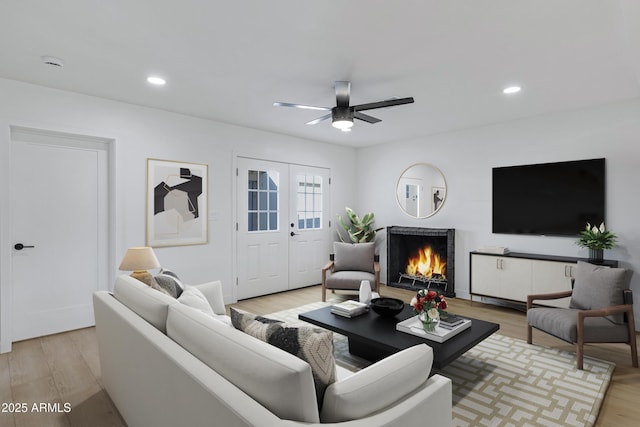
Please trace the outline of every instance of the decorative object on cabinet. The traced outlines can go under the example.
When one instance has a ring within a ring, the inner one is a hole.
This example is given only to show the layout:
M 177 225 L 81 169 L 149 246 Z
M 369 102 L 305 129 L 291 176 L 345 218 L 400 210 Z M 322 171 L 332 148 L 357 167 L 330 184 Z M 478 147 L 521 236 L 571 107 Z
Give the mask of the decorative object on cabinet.
M 207 189 L 208 173 L 208 168 L 206 164 L 201 164 L 151 159 L 147 159 L 147 223 L 146 238 L 148 246 L 157 247 L 202 244 L 207 243 L 208 205 Z
M 587 223 L 585 229 L 580 232 L 580 237 L 576 243 L 579 246 L 589 248 L 589 261 L 603 261 L 603 250 L 612 248 L 616 245 L 617 235 L 607 230 L 603 221 L 599 227 Z
M 426 218 L 432 216 L 441 209 L 445 201 L 447 193 L 447 188 L 444 176 L 438 168 L 430 164 L 424 163 L 417 163 L 404 170 L 398 180 L 396 190 L 396 197 L 398 204 L 403 211 L 408 215 L 415 218 Z

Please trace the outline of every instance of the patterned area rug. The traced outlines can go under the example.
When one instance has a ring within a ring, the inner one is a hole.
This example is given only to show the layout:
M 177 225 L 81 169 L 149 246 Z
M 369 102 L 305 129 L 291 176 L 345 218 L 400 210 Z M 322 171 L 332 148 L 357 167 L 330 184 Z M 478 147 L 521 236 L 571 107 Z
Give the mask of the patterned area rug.
M 575 354 L 550 348 L 528 344 L 524 341 L 494 334 L 463 355 L 440 372 L 444 376 L 451 378 L 453 385 L 453 426 L 469 427 L 474 426 L 506 427 L 527 426 L 593 426 L 616 365 L 612 363 L 588 357 L 584 357 L 584 371 L 575 369 Z M 338 364 L 353 371 L 367 367 L 371 362 L 349 354 L 346 337 L 334 333 L 334 353 Z M 298 314 L 325 306 L 332 303 L 317 302 L 292 309 L 274 313 L 267 316 L 288 322 L 299 323 Z

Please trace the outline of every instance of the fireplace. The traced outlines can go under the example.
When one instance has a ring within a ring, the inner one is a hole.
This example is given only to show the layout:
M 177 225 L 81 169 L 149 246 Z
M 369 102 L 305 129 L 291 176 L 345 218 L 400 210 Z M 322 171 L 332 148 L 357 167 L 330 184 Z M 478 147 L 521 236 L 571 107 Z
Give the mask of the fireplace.
M 454 268 L 454 261 L 455 229 L 442 229 L 390 226 L 387 230 L 387 285 L 406 289 L 417 290 L 427 288 L 441 291 L 446 297 L 455 297 Z

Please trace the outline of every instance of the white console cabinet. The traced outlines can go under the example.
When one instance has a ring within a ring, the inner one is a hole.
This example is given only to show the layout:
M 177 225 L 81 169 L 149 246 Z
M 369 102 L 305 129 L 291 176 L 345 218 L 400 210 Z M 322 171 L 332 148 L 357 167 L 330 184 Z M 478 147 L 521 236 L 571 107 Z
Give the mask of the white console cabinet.
M 470 252 L 470 289 L 471 297 L 480 296 L 525 303 L 528 294 L 534 294 L 558 292 L 571 290 L 571 279 L 575 277 L 575 270 L 578 260 L 587 261 L 581 258 L 562 257 L 520 253 L 510 253 L 506 255 L 500 255 L 478 252 Z M 547 306 L 568 307 L 570 298 L 544 302 Z M 617 267 L 617 261 L 605 260 L 599 264 Z

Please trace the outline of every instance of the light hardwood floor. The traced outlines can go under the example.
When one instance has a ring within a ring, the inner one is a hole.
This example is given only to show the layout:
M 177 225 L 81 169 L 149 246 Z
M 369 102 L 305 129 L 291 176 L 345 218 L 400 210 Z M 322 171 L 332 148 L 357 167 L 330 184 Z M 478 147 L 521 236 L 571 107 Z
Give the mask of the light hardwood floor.
M 0 426 L 121 426 L 125 425 L 102 386 L 94 327 L 15 343 L 12 352 L 0 355 Z M 616 368 L 596 424 L 599 427 L 636 427 L 640 419 L 640 369 L 631 368 L 630 352 L 628 346 L 615 344 L 585 345 L 585 355 L 616 362 Z M 501 324 L 499 334 L 526 340 L 526 319 L 524 313 L 508 308 L 461 300 L 450 300 L 449 311 Z M 295 307 L 320 300 L 320 286 L 315 286 L 298 290 L 240 301 L 235 306 L 259 314 L 266 314 Z M 534 331 L 534 343 L 574 352 L 573 346 L 538 331 Z M 382 286 L 380 294 L 409 301 L 413 292 Z M 27 411 L 22 413 L 6 412 L 12 403 L 27 403 Z M 64 403 L 70 403 L 71 411 L 65 412 Z M 36 407 L 50 412 L 34 412 L 34 403 Z M 40 408 L 39 403 L 50 404 L 48 408 Z M 336 294 L 340 298 L 348 298 L 348 295 Z

